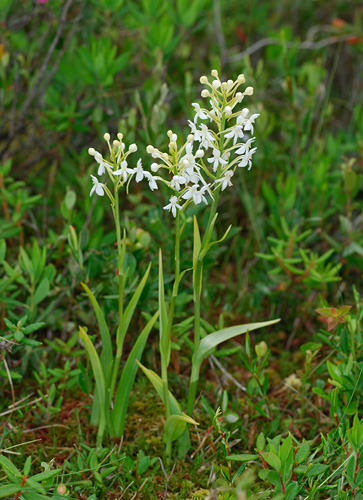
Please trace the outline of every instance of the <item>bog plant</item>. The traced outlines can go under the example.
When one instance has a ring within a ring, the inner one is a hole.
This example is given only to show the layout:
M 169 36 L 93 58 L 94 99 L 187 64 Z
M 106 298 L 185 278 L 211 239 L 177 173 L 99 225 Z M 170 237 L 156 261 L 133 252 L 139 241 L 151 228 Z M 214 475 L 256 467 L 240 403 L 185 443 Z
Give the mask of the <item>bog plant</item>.
M 104 134 L 109 150 L 109 159 L 105 159 L 97 150 L 90 148 L 88 153 L 96 159 L 98 177 L 91 175 L 93 184 L 90 195 L 107 196 L 110 202 L 115 221 L 118 253 L 119 305 L 119 324 L 113 345 L 106 321 L 94 296 L 87 286 L 83 286 L 90 298 L 98 321 L 102 339 L 102 351 L 99 357 L 90 337 L 84 329 L 80 327 L 80 335 L 90 358 L 96 382 L 96 389 L 93 406 L 93 422 L 99 425 L 98 440 L 100 444 L 106 427 L 111 435 L 121 436 L 123 432 L 128 397 L 136 372 L 136 360 L 164 402 L 166 415 L 165 436 L 167 455 L 171 455 L 171 443 L 179 438 L 179 449 L 182 454 L 189 448 L 188 424 L 197 424 L 193 418 L 193 412 L 201 366 L 203 361 L 218 345 L 239 335 L 274 323 L 278 320 L 234 326 L 213 332 L 202 338 L 201 319 L 201 307 L 204 260 L 209 250 L 227 237 L 231 225 L 220 240 L 214 240 L 214 228 L 218 215 L 217 211 L 219 198 L 222 192 L 233 186 L 232 179 L 239 168 L 251 169 L 253 156 L 257 148 L 253 146 L 254 124 L 259 115 L 239 106 L 245 97 L 253 94 L 253 87 L 246 87 L 244 91 L 239 90 L 245 83 L 245 77 L 241 73 L 236 80 L 221 81 L 217 71 L 213 69 L 211 82 L 205 75 L 200 80 L 205 87 L 200 94 L 209 101 L 206 107 L 193 103 L 195 115 L 189 122 L 190 132 L 185 141 L 181 141 L 171 129 L 167 133 L 169 140 L 168 152 L 162 152 L 150 144 L 146 150 L 153 160 L 149 169 L 144 168 L 141 159 L 137 159 L 136 166 L 131 166 L 130 155 L 138 150 L 134 143 L 127 148 L 120 132 L 112 143 L 109 133 Z M 124 264 L 126 249 L 126 232 L 120 228 L 119 204 L 119 193 L 123 190 L 128 193 L 132 182 L 148 182 L 148 187 L 154 192 L 163 184 L 170 190 L 169 200 L 162 207 L 175 218 L 174 272 L 172 294 L 169 300 L 165 297 L 162 254 L 161 248 L 159 254 L 158 310 L 142 332 L 130 354 L 118 383 L 118 378 L 125 334 L 149 274 L 150 266 L 125 311 L 123 298 L 125 273 Z M 171 353 L 171 339 L 177 299 L 182 278 L 188 270 L 192 272 L 194 315 L 194 336 L 191 373 L 186 414 L 182 411 L 182 407 L 169 390 L 168 371 Z M 181 269 L 182 236 L 188 207 L 202 204 L 208 205 L 209 216 L 206 227 L 201 232 L 196 215 L 193 219 L 193 263 L 190 269 Z M 161 364 L 161 376 L 139 363 L 148 334 L 159 316 L 159 344 Z M 101 182 L 104 173 L 111 183 Z M 111 403 L 116 389 L 116 395 L 112 410 Z

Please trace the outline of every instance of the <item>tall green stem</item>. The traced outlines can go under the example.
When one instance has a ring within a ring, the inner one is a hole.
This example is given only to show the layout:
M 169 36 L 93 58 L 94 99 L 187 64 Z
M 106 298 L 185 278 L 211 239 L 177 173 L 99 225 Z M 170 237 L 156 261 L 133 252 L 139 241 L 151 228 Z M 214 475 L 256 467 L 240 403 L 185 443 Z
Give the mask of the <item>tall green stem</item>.
M 176 216 L 176 223 L 175 228 L 176 232 L 175 237 L 175 271 L 174 282 L 171 299 L 168 318 L 168 328 L 167 333 L 170 338 L 172 330 L 175 309 L 176 301 L 178 294 L 179 285 L 180 277 L 180 216 L 179 211 Z
M 115 182 L 114 201 L 113 211 L 116 229 L 117 246 L 118 254 L 117 275 L 118 273 L 118 289 L 119 293 L 118 300 L 118 325 L 116 339 L 116 343 L 117 347 L 116 356 L 113 366 L 111 379 L 109 387 L 110 389 L 108 397 L 112 398 L 116 383 L 120 362 L 122 357 L 124 336 L 122 327 L 123 319 L 123 308 L 124 282 L 123 263 L 125 251 L 125 242 L 121 243 L 121 233 L 119 211 L 119 201 L 116 183 Z
M 214 224 L 216 215 L 220 188 L 215 190 L 214 196 L 209 215 L 207 226 L 202 239 L 200 251 L 195 266 L 193 277 L 193 282 L 194 320 L 194 354 L 199 347 L 200 341 L 200 325 L 201 313 L 200 302 L 202 290 L 202 285 L 203 263 L 206 252 L 206 248 L 209 243 L 212 228 L 212 224 Z M 195 399 L 198 380 L 191 380 L 190 385 L 188 399 L 187 412 L 189 416 L 192 416 Z M 224 138 L 222 133 L 225 128 L 225 118 L 223 114 L 221 121 L 219 132 L 220 132 L 219 145 L 221 156 L 223 155 L 224 143 Z M 220 174 L 222 165 L 219 165 L 217 171 L 217 178 Z M 193 370 L 193 360 L 192 362 L 192 372 Z

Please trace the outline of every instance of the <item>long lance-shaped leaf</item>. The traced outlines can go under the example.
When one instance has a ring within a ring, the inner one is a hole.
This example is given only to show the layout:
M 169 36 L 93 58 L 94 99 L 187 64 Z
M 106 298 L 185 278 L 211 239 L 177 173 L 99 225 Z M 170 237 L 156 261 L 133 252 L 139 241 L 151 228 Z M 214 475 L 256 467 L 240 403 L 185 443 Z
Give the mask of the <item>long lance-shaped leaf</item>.
M 151 264 L 150 263 L 143 277 L 135 291 L 129 303 L 124 312 L 122 325 L 121 332 L 121 336 L 124 337 L 125 336 L 136 307 L 144 288 L 150 272 Z
M 150 263 L 145 273 L 145 274 L 134 293 L 123 315 L 122 323 L 121 327 L 117 329 L 116 350 L 116 355 L 114 363 L 112 372 L 109 372 L 110 376 L 107 380 L 110 388 L 110 397 L 112 397 L 115 389 L 117 379 L 123 351 L 123 345 L 124 341 L 129 325 L 138 302 L 146 283 L 151 267 L 151 263 Z
M 112 416 L 114 427 L 115 435 L 119 437 L 123 435 L 128 404 L 130 393 L 132 389 L 138 367 L 136 360 L 140 360 L 149 334 L 154 325 L 160 311 L 157 311 L 147 324 L 139 336 L 130 353 L 122 372 L 116 395 Z
M 92 292 L 85 283 L 80 283 L 88 295 L 93 307 L 98 324 L 101 336 L 102 342 L 102 349 L 100 358 L 103 370 L 106 377 L 112 365 L 113 359 L 111 338 L 109 330 L 103 314 L 97 300 Z
M 79 327 L 80 338 L 82 340 L 90 360 L 95 379 L 96 389 L 98 397 L 97 401 L 98 405 L 99 418 L 98 429 L 97 444 L 99 447 L 102 443 L 103 436 L 106 426 L 106 389 L 105 378 L 100 359 L 88 335 L 82 327 Z
M 163 384 L 161 378 L 153 371 L 144 367 L 138 360 L 137 363 L 154 387 L 157 393 L 165 405 L 163 389 Z M 178 402 L 169 390 L 169 398 L 171 414 L 183 415 L 182 411 Z
M 192 366 L 191 383 L 198 380 L 199 376 L 200 367 L 204 359 L 211 354 L 218 345 L 239 335 L 246 333 L 247 331 L 251 331 L 275 324 L 280 321 L 280 319 L 270 320 L 270 321 L 234 326 L 220 330 L 208 335 L 202 339 L 199 346 L 192 359 Z

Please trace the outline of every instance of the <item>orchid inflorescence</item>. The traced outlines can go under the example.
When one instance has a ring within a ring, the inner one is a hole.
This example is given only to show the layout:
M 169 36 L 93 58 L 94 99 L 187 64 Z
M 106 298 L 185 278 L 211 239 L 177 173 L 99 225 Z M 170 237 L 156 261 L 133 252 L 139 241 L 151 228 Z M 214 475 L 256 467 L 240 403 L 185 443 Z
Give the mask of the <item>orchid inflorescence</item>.
M 195 112 L 194 121 L 189 120 L 190 133 L 185 143 L 178 149 L 178 136 L 170 130 L 167 133 L 169 140 L 168 152 L 162 152 L 151 145 L 147 146 L 146 151 L 156 161 L 151 164 L 150 171 L 144 169 L 140 158 L 135 168 L 130 168 L 127 161 L 129 154 L 135 152 L 138 146 L 131 144 L 127 151 L 120 132 L 111 147 L 109 133 L 103 135 L 110 149 L 110 161 L 105 160 L 100 153 L 90 147 L 89 152 L 99 164 L 98 175 L 107 172 L 117 189 L 126 184 L 127 191 L 132 178 L 139 182 L 146 178 L 152 191 L 158 189 L 158 182 L 165 183 L 173 192 L 168 204 L 162 208 L 171 211 L 174 217 L 191 203 L 197 205 L 203 202 L 208 204 L 208 196 L 213 197 L 213 193 L 233 185 L 231 180 L 238 166 L 252 168 L 252 157 L 257 148 L 252 146 L 253 142 L 254 123 L 260 114 L 253 114 L 246 108 L 235 110 L 236 106 L 242 102 L 245 96 L 253 95 L 253 87 L 247 87 L 242 93 L 237 89 L 246 82 L 244 75 L 240 74 L 237 79 L 221 82 L 217 70 L 212 70 L 212 82 L 205 76 L 200 77 L 200 82 L 207 87 L 201 91 L 201 97 L 209 99 L 210 109 L 203 108 L 197 103 L 192 103 Z M 106 193 L 112 201 L 113 197 L 106 185 L 100 182 L 97 177 L 90 175 L 94 184 L 91 191 L 102 196 Z M 197 123 L 201 121 L 208 121 L 213 125 L 213 129 L 204 123 Z M 244 142 L 245 132 L 252 135 Z M 162 173 L 168 174 L 162 177 Z

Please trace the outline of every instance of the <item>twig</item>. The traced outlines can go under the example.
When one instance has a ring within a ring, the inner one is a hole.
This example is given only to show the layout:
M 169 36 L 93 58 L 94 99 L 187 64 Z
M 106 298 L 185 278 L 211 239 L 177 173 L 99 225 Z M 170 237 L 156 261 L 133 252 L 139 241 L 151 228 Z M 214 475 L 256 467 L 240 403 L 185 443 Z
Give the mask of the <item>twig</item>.
M 21 112 L 20 119 L 23 119 L 29 107 L 36 96 L 39 90 L 39 85 L 44 79 L 48 66 L 50 60 L 66 25 L 68 11 L 70 7 L 74 0 L 67 0 L 62 12 L 58 29 L 52 42 L 44 59 L 44 61 L 41 67 L 36 81 L 34 85 L 30 91 L 28 96 L 24 104 Z
M 230 380 L 241 390 L 245 392 L 247 391 L 245 386 L 244 386 L 237 381 L 223 366 L 214 355 L 210 355 L 209 357 L 213 362 L 213 363 L 217 365 L 217 366 L 222 372 L 225 377 Z
M 167 496 L 169 482 L 171 478 L 175 468 L 175 462 L 174 464 L 171 471 L 169 475 L 166 472 L 161 458 L 159 457 L 161 468 L 165 477 L 166 482 L 165 483 L 164 496 L 164 500 L 168 497 Z
M 246 56 L 251 55 L 258 51 L 266 46 L 273 45 L 284 45 L 290 48 L 295 48 L 295 47 L 299 50 L 318 50 L 327 46 L 332 45 L 352 39 L 352 33 L 347 35 L 339 36 L 331 36 L 317 42 L 313 42 L 309 40 L 306 40 L 297 45 L 295 42 L 284 42 L 278 39 L 274 38 L 266 38 L 259 40 L 243 51 L 239 53 L 232 55 L 227 58 L 227 63 L 231 63 L 240 61 Z

